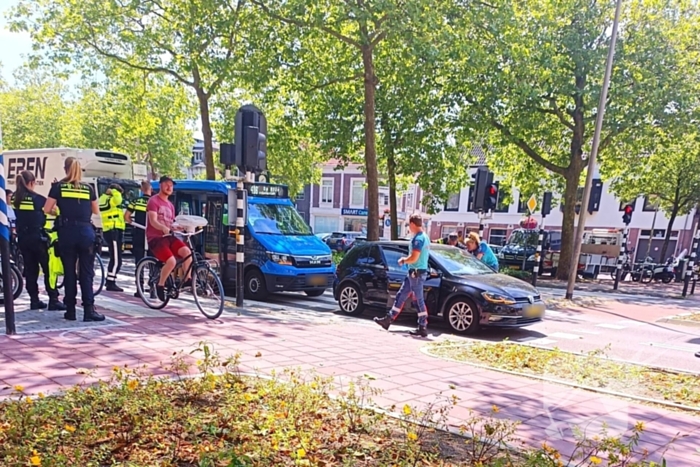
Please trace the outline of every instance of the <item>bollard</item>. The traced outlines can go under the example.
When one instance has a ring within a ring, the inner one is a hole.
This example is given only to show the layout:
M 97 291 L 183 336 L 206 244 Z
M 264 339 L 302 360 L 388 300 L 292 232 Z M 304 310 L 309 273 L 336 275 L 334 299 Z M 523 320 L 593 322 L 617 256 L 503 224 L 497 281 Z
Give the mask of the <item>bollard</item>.
M 626 255 L 627 249 L 627 245 L 629 230 L 629 224 L 626 224 L 624 229 L 621 247 L 616 268 L 616 272 L 613 290 L 617 290 L 621 278 L 623 262 Z
M 12 276 L 10 258 L 10 224 L 7 215 L 7 209 L 5 187 L 6 187 L 5 180 L 2 133 L 2 129 L 0 124 L 0 244 L 1 266 L 3 281 L 3 291 L 5 312 L 6 334 L 11 335 L 16 334 L 16 328 L 14 308 L 14 300 L 12 292 Z

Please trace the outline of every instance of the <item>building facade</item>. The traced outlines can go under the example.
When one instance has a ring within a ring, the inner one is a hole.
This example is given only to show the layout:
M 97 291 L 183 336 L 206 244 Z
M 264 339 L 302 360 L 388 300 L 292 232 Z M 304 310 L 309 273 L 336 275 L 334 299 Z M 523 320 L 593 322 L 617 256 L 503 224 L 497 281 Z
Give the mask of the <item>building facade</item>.
M 204 140 L 195 137 L 192 151 L 192 155 L 189 166 L 184 169 L 186 179 L 192 179 L 205 178 L 206 167 L 204 160 Z M 213 140 L 214 160 L 217 162 L 219 149 L 219 143 Z
M 349 166 L 341 171 L 336 169 L 337 165 L 331 162 L 324 166 L 320 184 L 305 187 L 304 197 L 297 199 L 297 206 L 315 233 L 328 233 L 338 231 L 362 231 L 366 229 L 368 207 L 364 176 L 360 166 Z M 400 235 L 407 235 L 407 218 L 411 213 L 422 212 L 430 238 L 434 240 L 456 231 L 465 234 L 471 231 L 479 231 L 479 215 L 470 211 L 474 191 L 468 186 L 450 197 L 441 212 L 431 215 L 427 214 L 422 204 L 423 193 L 419 186 L 413 185 L 397 195 L 400 224 Z M 635 257 L 643 258 L 648 254 L 658 262 L 669 221 L 664 212 L 656 209 L 648 199 L 641 197 L 634 202 L 635 207 L 631 222 L 628 247 Z M 484 221 L 484 237 L 490 244 L 503 245 L 512 233 L 528 215 L 526 204 L 530 196 L 499 184 L 499 203 L 491 218 Z M 622 220 L 624 204 L 611 193 L 608 183 L 594 178 L 595 194 L 594 211 L 587 216 L 586 229 L 620 229 L 624 227 Z M 695 211 L 686 216 L 678 216 L 672 227 L 667 256 L 680 253 L 683 249 L 690 248 L 697 218 Z M 544 227 L 549 230 L 560 230 L 563 218 L 561 207 L 557 205 L 544 220 Z M 380 217 L 389 212 L 389 187 L 380 187 L 379 202 Z M 541 225 L 542 221 L 539 211 L 541 196 L 533 218 Z M 388 230 L 380 230 L 380 235 L 384 232 L 388 237 Z M 580 188 L 579 199 L 583 195 Z M 509 197 L 511 202 L 504 202 Z M 554 201 L 558 203 L 557 194 Z

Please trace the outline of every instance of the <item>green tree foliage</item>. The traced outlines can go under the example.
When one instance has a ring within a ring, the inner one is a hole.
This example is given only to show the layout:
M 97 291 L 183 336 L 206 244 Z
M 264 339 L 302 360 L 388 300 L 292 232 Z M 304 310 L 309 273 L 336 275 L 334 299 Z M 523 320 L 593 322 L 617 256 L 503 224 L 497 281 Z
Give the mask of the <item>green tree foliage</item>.
M 562 260 L 559 265 L 558 277 L 567 278 L 573 245 L 576 195 L 586 163 L 582 156 L 590 150 L 614 11 L 615 1 L 568 0 L 557 2 L 550 0 L 529 0 L 525 2 L 475 2 L 464 8 L 462 15 L 453 19 L 454 45 L 451 49 L 451 93 L 461 109 L 465 131 L 482 133 L 485 142 L 496 149 L 490 153 L 489 163 L 494 171 L 516 185 L 525 196 L 542 191 L 546 183 L 563 190 Z M 684 53 L 675 38 L 675 30 L 686 28 L 698 15 L 687 17 L 678 13 L 690 4 L 683 1 L 644 0 L 625 3 L 600 147 L 601 162 L 605 163 L 608 148 L 632 135 L 630 129 L 646 131 L 654 119 L 661 118 L 667 105 L 677 99 L 675 93 L 676 85 L 682 77 L 681 57 Z
M 159 2 L 143 0 L 124 2 L 117 0 L 22 0 L 13 11 L 12 28 L 29 31 L 35 43 L 55 61 L 62 62 L 76 61 L 85 67 L 103 59 L 138 70 L 168 75 L 195 93 L 198 102 L 204 138 L 207 178 L 214 179 L 215 171 L 209 101 L 224 81 L 235 78 L 236 66 L 249 59 L 247 43 L 255 43 L 250 39 L 255 21 L 249 21 L 249 9 L 244 7 L 245 1 L 205 0 L 194 2 L 186 0 L 167 0 Z

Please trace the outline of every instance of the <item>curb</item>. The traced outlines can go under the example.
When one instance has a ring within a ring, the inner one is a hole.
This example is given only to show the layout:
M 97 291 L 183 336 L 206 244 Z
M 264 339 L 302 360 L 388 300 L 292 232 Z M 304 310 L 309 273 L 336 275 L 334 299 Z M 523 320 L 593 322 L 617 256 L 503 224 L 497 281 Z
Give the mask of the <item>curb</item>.
M 694 407 L 661 400 L 632 395 L 604 389 L 591 387 L 538 375 L 528 374 L 518 372 L 475 363 L 462 361 L 447 357 L 437 356 L 429 352 L 426 346 L 420 348 L 421 352 L 430 357 L 468 365 L 473 367 L 502 373 L 510 375 L 538 380 L 553 384 L 557 384 L 601 394 L 612 396 L 665 406 L 700 414 L 700 407 Z M 529 346 L 535 348 L 534 346 Z
M 700 321 L 687 320 L 678 318 L 677 316 L 681 316 L 683 315 L 679 315 L 666 318 L 658 319 L 657 322 L 674 324 L 684 326 L 700 328 Z

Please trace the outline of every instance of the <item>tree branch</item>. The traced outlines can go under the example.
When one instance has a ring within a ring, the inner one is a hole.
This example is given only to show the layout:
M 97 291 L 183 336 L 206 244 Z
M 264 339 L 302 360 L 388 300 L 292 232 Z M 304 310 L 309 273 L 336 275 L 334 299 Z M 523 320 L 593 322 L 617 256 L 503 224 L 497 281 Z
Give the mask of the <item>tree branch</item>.
M 316 91 L 332 85 L 347 82 L 351 82 L 360 79 L 364 77 L 364 73 L 358 73 L 349 77 L 338 78 L 332 79 L 324 83 L 314 86 L 310 87 L 306 92 Z
M 556 98 L 550 95 L 545 97 L 548 101 L 550 105 L 550 109 L 540 108 L 536 108 L 539 112 L 553 115 L 557 116 L 560 122 L 566 127 L 572 131 L 575 129 L 574 124 L 567 120 L 565 115 L 559 107 L 556 102 Z
M 251 0 L 253 4 L 257 5 L 266 13 L 273 18 L 286 23 L 295 25 L 302 28 L 311 28 L 315 27 L 343 42 L 361 50 L 362 44 L 351 38 L 341 34 L 324 25 L 316 25 L 300 20 L 284 17 L 273 12 L 269 7 L 259 0 Z
M 556 173 L 565 177 L 567 169 L 559 166 L 545 159 L 521 138 L 515 136 L 503 125 L 494 119 L 490 117 L 490 123 L 515 145 L 522 149 L 525 153 L 527 155 L 536 162 L 552 172 Z
M 609 134 L 602 139 L 599 145 L 599 152 L 604 150 L 611 144 L 613 139 L 618 136 L 625 131 L 626 131 L 627 127 L 626 125 L 622 125 L 617 128 L 613 130 L 611 130 Z

